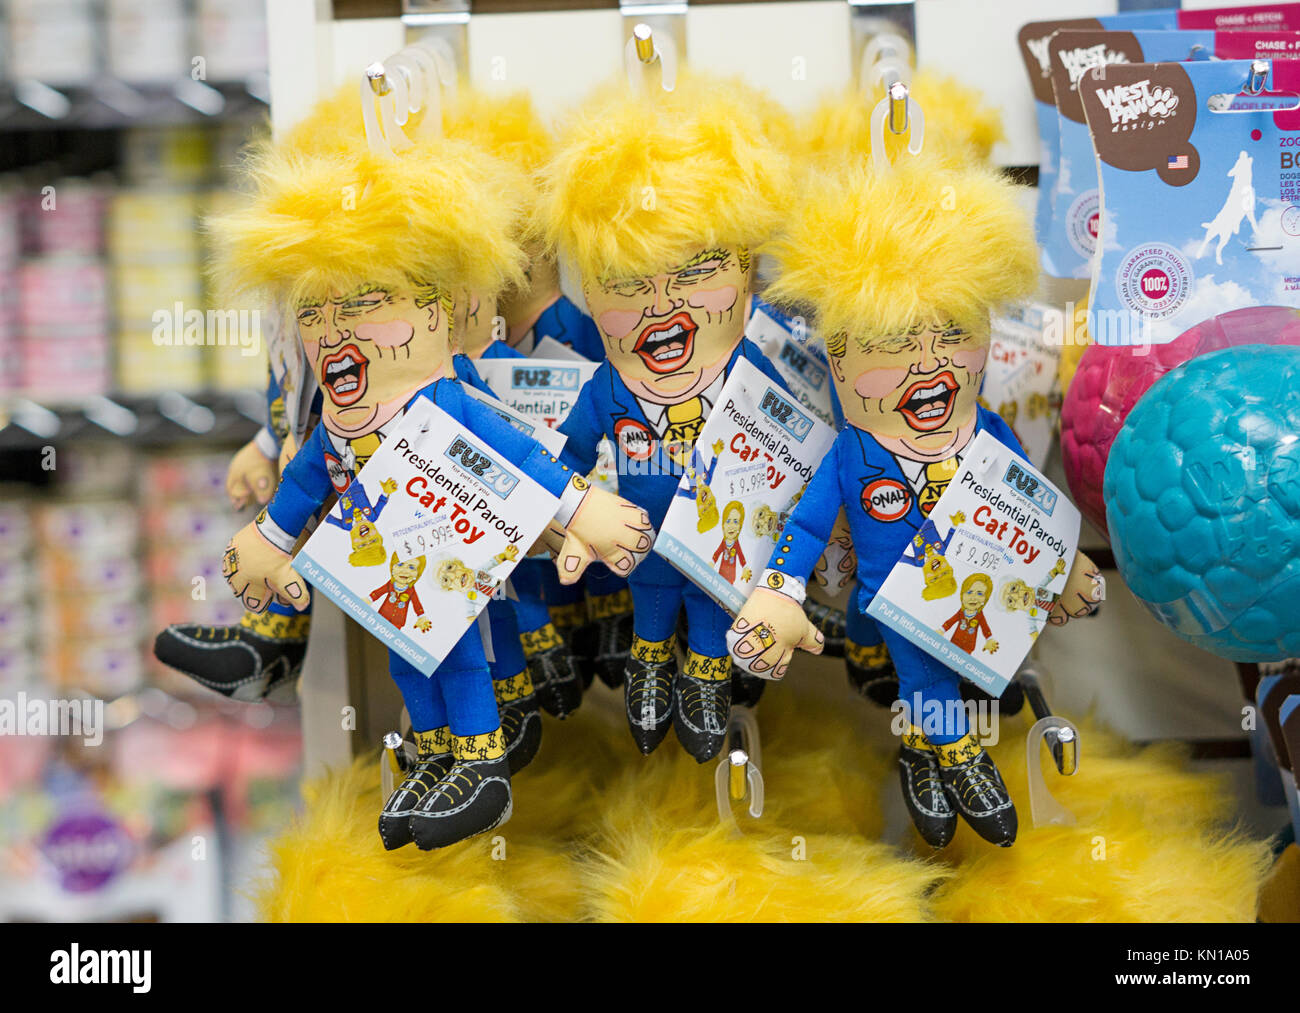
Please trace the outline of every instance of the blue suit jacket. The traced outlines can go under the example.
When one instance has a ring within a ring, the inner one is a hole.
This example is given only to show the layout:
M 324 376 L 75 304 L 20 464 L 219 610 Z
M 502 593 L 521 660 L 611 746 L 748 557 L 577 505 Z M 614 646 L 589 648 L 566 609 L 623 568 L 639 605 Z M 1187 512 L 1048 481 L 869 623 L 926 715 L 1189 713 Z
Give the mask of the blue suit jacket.
M 563 294 L 555 303 L 542 312 L 533 327 L 535 342 L 550 337 L 570 347 L 579 354 L 592 361 L 602 361 L 605 357 L 605 347 L 596 323 Z
M 841 505 L 845 508 L 858 561 L 859 607 L 865 609 L 926 519 L 906 477 L 894 457 L 866 431 L 848 424 L 838 435 L 787 522 L 769 567 L 806 581 L 829 540 Z M 978 406 L 975 434 L 986 430 L 1023 458 L 1023 449 L 1004 421 L 995 413 Z
M 563 492 L 573 473 L 530 437 L 522 433 L 485 404 L 464 393 L 459 382 L 453 379 L 440 379 L 418 391 L 413 400 L 423 397 L 429 400 L 556 496 Z M 340 476 L 351 482 L 356 474 L 348 470 L 337 459 L 322 423 L 314 431 L 285 469 L 280 486 L 266 511 L 277 526 L 290 535 L 298 535 L 329 496 L 333 488 L 329 470 L 332 461 Z
M 588 474 L 595 465 L 600 441 L 607 436 L 615 445 L 620 495 L 647 510 L 653 525 L 659 527 L 685 469 L 665 453 L 638 401 L 606 360 L 584 386 L 568 416 L 557 428 L 568 438 L 562 459 L 581 474 Z M 727 373 L 742 356 L 752 363 L 784 391 L 789 390 L 775 368 L 751 341 L 743 338 L 728 362 Z

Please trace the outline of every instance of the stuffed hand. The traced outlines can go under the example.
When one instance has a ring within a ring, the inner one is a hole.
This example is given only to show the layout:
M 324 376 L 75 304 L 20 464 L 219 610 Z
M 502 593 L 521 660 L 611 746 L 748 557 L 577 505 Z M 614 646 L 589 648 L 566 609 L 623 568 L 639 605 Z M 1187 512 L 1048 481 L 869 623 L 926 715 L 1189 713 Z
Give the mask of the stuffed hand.
M 269 502 L 277 484 L 276 461 L 267 458 L 257 446 L 255 441 L 250 441 L 238 450 L 232 459 L 226 477 L 226 490 L 232 506 L 236 510 L 241 510 L 254 499 L 263 506 Z
M 783 679 L 795 648 L 801 648 L 815 654 L 821 653 L 824 643 L 824 636 L 807 617 L 801 605 L 788 595 L 760 586 L 753 593 L 740 612 L 727 634 L 728 649 L 739 665 L 756 675 L 775 680 Z
M 250 612 L 259 613 L 264 611 L 272 596 L 281 604 L 291 605 L 299 611 L 305 610 L 311 600 L 306 584 L 290 563 L 291 557 L 277 548 L 264 538 L 253 522 L 235 534 L 228 545 L 223 558 L 222 573 L 233 592 Z
M 553 559 L 558 555 L 563 544 L 565 536 L 565 530 L 552 520 L 538 537 L 528 551 L 528 556 L 536 556 L 547 552 Z
M 1048 620 L 1053 625 L 1062 626 L 1071 618 L 1080 618 L 1094 613 L 1105 598 L 1105 581 L 1098 568 L 1083 552 L 1078 552 L 1068 575 L 1065 587 L 1051 611 Z
M 561 584 L 570 585 L 577 581 L 590 563 L 601 561 L 617 574 L 627 576 L 651 549 L 655 532 L 645 511 L 621 497 L 593 486 L 589 488 L 569 524 L 556 561 Z

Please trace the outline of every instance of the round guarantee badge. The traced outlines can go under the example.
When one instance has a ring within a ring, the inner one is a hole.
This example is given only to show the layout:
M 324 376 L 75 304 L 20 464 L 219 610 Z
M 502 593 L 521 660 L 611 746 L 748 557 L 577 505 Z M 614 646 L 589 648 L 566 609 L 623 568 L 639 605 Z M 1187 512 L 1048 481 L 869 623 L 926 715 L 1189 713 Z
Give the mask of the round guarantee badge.
M 1100 202 L 1098 189 L 1089 189 L 1079 194 L 1069 206 L 1066 217 L 1067 235 L 1071 247 L 1082 257 L 1091 258 L 1096 251 L 1100 218 Z
M 1164 244 L 1153 243 L 1139 246 L 1128 253 L 1119 264 L 1115 279 L 1116 292 L 1122 304 L 1135 313 L 1151 319 L 1164 319 L 1177 313 L 1189 298 L 1193 277 L 1191 265 L 1180 251 Z

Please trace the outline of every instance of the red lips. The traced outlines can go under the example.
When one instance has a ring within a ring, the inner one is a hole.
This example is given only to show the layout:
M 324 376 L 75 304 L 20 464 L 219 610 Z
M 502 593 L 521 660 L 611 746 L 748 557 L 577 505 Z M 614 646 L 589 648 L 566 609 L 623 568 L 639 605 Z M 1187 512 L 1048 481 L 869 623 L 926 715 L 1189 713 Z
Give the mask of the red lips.
M 364 396 L 367 386 L 367 359 L 354 344 L 349 344 L 321 361 L 321 381 L 336 406 L 345 407 L 355 403 Z
M 958 386 L 951 372 L 946 370 L 934 376 L 916 381 L 903 394 L 896 409 L 911 428 L 924 432 L 932 431 L 941 428 L 948 422 L 953 410 Z
M 642 359 L 649 370 L 660 374 L 670 374 L 682 368 L 690 359 L 693 351 L 693 340 L 697 326 L 688 313 L 681 311 L 662 322 L 649 326 L 641 332 L 633 349 Z

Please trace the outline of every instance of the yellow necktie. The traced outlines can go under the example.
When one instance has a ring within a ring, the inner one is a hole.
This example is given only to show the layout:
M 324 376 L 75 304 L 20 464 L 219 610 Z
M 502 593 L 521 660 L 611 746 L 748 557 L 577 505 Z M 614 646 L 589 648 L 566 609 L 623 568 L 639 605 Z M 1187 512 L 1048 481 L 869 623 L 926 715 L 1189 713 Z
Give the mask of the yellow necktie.
M 926 466 L 926 482 L 918 496 L 918 504 L 923 515 L 927 517 L 959 468 L 959 463 L 956 457 L 944 461 L 932 463 Z
M 349 445 L 354 454 L 355 462 L 355 470 L 359 472 L 364 465 L 380 446 L 382 439 L 378 433 L 372 433 L 354 440 L 350 441 Z
M 665 452 L 682 467 L 687 465 L 692 447 L 704 424 L 703 401 L 697 396 L 675 405 L 668 406 L 666 416 L 669 423 L 664 436 Z

